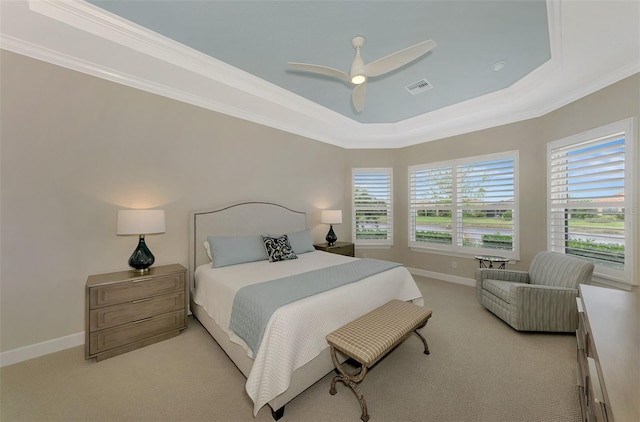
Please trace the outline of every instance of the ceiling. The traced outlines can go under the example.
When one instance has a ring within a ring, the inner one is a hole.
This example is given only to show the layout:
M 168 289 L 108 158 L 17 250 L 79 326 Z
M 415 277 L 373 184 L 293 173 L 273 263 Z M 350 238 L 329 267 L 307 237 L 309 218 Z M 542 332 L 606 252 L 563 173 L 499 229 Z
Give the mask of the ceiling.
M 215 2 L 169 1 L 89 0 L 92 4 L 299 95 L 361 123 L 393 123 L 508 87 L 551 58 L 545 1 L 428 1 L 394 2 L 260 1 L 256 2 L 236 1 Z M 345 81 L 293 70 L 286 65 L 289 61 L 320 64 L 348 72 L 355 53 L 351 43 L 353 36 L 363 35 L 367 40 L 362 52 L 365 63 L 431 38 L 438 44 L 437 48 L 417 61 L 382 77 L 372 78 L 367 87 L 369 97 L 364 110 L 357 114 L 351 103 L 351 86 Z M 435 87 L 419 96 L 412 95 L 404 87 L 425 78 Z M 499 72 L 492 71 L 492 64 L 505 61 L 505 68 Z
M 401 147 L 542 115 L 583 96 L 640 71 L 640 2 L 634 1 L 455 0 L 439 1 L 271 1 L 113 0 L 67 1 L 23 1 L 1 2 L 0 47 L 69 68 L 210 109 L 347 148 Z M 364 111 L 357 113 L 351 103 L 351 87 L 347 82 L 289 68 L 288 61 L 318 64 L 348 72 L 355 53 L 350 40 L 359 34 L 367 38 L 361 56 L 367 63 L 427 39 L 433 39 L 438 46 L 422 57 L 390 73 L 369 80 Z M 433 88 L 413 96 L 405 87 L 424 78 Z M 492 67 L 500 61 L 505 65 L 497 72 Z

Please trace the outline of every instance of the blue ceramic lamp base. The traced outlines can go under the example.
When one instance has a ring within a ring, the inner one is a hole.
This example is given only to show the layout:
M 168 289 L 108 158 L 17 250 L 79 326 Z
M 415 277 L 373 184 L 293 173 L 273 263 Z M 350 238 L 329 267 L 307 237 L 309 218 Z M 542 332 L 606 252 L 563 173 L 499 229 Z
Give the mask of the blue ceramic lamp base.
M 330 225 L 330 229 L 326 237 L 326 240 L 330 246 L 334 245 L 337 240 L 337 237 L 333 229 L 332 225 Z
M 134 268 L 135 272 L 143 273 L 149 271 L 149 267 L 154 263 L 155 259 L 154 255 L 151 252 L 146 245 L 144 235 L 140 235 L 139 242 L 136 248 L 129 259 L 128 264 Z

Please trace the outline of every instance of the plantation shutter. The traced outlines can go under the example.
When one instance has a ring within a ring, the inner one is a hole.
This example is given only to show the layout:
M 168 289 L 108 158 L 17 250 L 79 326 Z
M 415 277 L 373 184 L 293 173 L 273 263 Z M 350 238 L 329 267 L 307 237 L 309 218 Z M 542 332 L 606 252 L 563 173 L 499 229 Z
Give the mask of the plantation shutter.
M 513 242 L 515 202 L 515 161 L 513 157 L 464 163 L 457 166 L 456 178 L 457 206 L 463 217 L 457 220 L 458 244 L 462 245 L 505 250 L 514 250 Z M 496 225 L 491 222 L 498 219 L 502 221 L 496 233 L 487 233 L 487 229 Z
M 441 162 L 409 166 L 409 248 L 426 249 L 463 254 L 468 256 L 491 255 L 512 259 L 519 259 L 517 206 L 518 202 L 518 151 L 510 151 Z
M 381 169 L 353 169 L 353 235 L 354 243 L 360 245 L 393 245 L 392 187 L 392 169 L 388 168 Z
M 419 166 L 412 166 L 409 170 L 410 210 L 410 242 L 424 242 L 444 245 L 452 243 L 451 225 L 453 186 L 452 168 L 448 166 L 437 166 L 433 167 Z M 439 222 L 428 225 L 424 225 L 419 222 L 424 217 L 431 217 L 438 218 Z
M 550 150 L 549 165 L 549 247 L 551 251 L 574 255 L 593 261 L 596 265 L 615 271 L 625 271 L 625 209 L 630 208 L 625 197 L 625 164 L 626 150 L 625 133 L 617 133 L 596 139 L 565 145 L 555 143 Z

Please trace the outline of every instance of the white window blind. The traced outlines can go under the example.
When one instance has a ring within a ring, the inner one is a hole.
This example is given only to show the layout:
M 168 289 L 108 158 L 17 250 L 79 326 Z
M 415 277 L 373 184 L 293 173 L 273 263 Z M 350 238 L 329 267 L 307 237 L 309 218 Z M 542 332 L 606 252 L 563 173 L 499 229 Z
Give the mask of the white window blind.
M 517 200 L 517 151 L 414 166 L 409 167 L 409 193 L 410 197 L 409 216 L 409 246 L 413 248 L 435 249 L 472 255 L 497 255 L 514 259 L 518 259 Z
M 461 216 L 458 221 L 459 244 L 469 247 L 513 251 L 515 198 L 515 160 L 512 156 L 506 158 L 466 163 L 457 166 L 457 203 L 459 212 Z
M 353 196 L 353 217 L 353 237 L 355 245 L 366 246 L 391 246 L 393 242 L 393 223 L 392 206 L 393 202 L 392 191 L 392 168 L 356 168 L 352 170 Z
M 410 243 L 423 242 L 443 246 L 452 244 L 452 215 L 453 187 L 452 170 L 450 166 L 435 164 L 431 166 L 418 166 L 410 167 L 409 176 L 410 202 Z
M 629 139 L 631 132 L 631 119 L 548 144 L 548 250 L 576 256 L 592 261 L 596 266 L 595 274 L 603 277 L 630 283 L 632 277 L 634 244 L 632 240 L 637 217 L 632 211 L 633 197 L 632 155 Z

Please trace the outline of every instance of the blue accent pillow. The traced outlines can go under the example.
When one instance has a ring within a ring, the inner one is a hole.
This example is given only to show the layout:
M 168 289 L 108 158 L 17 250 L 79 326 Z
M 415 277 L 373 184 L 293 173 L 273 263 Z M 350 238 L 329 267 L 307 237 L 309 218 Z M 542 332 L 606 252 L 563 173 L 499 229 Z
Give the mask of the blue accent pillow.
M 257 235 L 251 236 L 230 237 L 220 236 L 208 236 L 207 239 L 209 243 L 212 257 L 212 267 L 215 268 L 238 264 L 263 260 L 268 259 L 261 237 Z
M 294 253 L 298 255 L 308 252 L 312 252 L 315 251 L 310 228 L 302 231 L 291 233 L 287 233 L 288 239 Z
M 270 262 L 275 262 L 293 259 L 297 259 L 297 256 L 294 252 L 288 240 L 287 234 L 276 238 L 265 235 L 261 236 L 264 247 Z

